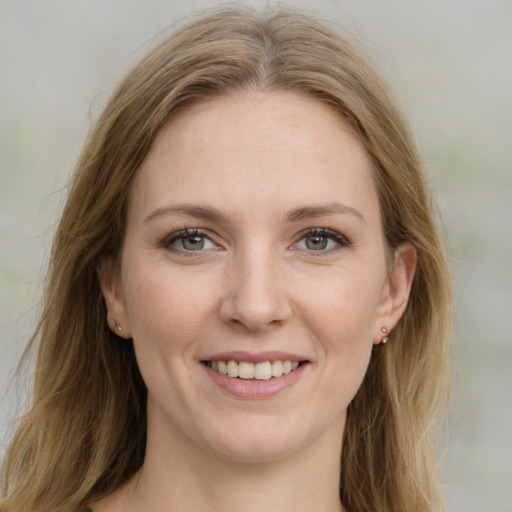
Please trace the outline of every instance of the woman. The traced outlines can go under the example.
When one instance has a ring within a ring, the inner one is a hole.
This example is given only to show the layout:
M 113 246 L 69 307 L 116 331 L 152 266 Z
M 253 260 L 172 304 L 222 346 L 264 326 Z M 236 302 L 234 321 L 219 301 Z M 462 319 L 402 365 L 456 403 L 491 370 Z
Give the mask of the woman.
M 73 511 L 87 507 L 91 511 L 194 510 L 438 511 L 443 509 L 433 441 L 434 428 L 446 405 L 449 386 L 450 287 L 448 270 L 433 218 L 432 205 L 414 143 L 385 82 L 352 45 L 325 24 L 297 10 L 260 12 L 237 6 L 208 13 L 182 27 L 147 55 L 126 77 L 98 120 L 81 156 L 55 239 L 41 320 L 32 342 L 38 351 L 33 401 L 13 440 L 4 463 L 2 511 Z

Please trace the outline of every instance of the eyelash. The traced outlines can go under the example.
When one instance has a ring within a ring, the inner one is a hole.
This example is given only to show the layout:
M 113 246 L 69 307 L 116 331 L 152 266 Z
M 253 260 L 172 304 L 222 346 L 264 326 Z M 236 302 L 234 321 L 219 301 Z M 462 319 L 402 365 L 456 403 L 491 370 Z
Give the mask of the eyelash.
M 305 230 L 298 235 L 297 240 L 293 245 L 297 245 L 301 241 L 308 238 L 308 237 L 315 236 L 323 237 L 334 241 L 337 245 L 337 247 L 325 250 L 320 250 L 316 251 L 311 249 L 307 251 L 316 256 L 324 255 L 343 247 L 350 247 L 351 244 L 347 238 L 341 234 L 335 231 L 325 228 L 311 228 Z
M 185 254 L 188 256 L 196 256 L 200 255 L 202 251 L 188 251 L 184 249 L 177 249 L 172 246 L 175 242 L 188 238 L 197 237 L 201 237 L 209 240 L 215 244 L 212 240 L 207 231 L 197 228 L 192 229 L 185 229 L 174 232 L 169 235 L 163 240 L 162 244 L 167 251 L 174 253 Z
M 310 228 L 301 232 L 298 236 L 292 247 L 296 245 L 301 241 L 313 236 L 325 237 L 335 242 L 339 246 L 330 249 L 324 250 L 303 249 L 316 256 L 332 252 L 342 247 L 348 247 L 352 245 L 346 237 L 335 231 L 325 228 Z M 172 233 L 163 240 L 162 245 L 168 251 L 174 253 L 186 254 L 188 256 L 198 256 L 204 251 L 200 250 L 195 251 L 182 249 L 173 248 L 173 244 L 180 240 L 195 237 L 201 237 L 209 240 L 215 244 L 208 232 L 198 227 L 193 229 L 183 229 Z M 296 248 L 295 250 L 302 250 Z

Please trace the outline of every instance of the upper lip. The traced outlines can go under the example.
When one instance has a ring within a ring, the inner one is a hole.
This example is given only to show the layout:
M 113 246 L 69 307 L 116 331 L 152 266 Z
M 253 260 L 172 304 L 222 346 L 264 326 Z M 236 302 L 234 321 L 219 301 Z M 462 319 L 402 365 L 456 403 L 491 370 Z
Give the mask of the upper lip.
M 309 360 L 307 358 L 296 354 L 279 351 L 267 351 L 255 353 L 244 351 L 232 351 L 230 352 L 224 352 L 215 354 L 202 359 L 204 361 L 229 361 L 231 360 L 241 362 L 239 361 L 249 362 L 255 364 L 267 361 L 279 361 L 277 360 L 285 361 L 300 362 Z

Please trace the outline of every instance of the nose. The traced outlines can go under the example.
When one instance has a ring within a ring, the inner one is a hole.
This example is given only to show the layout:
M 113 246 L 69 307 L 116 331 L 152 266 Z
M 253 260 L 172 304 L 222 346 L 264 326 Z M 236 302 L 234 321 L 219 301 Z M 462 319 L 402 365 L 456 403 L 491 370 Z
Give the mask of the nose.
M 288 288 L 285 276 L 278 257 L 270 251 L 249 251 L 231 263 L 227 272 L 227 284 L 220 309 L 221 318 L 226 323 L 254 333 L 266 331 L 271 328 L 285 323 L 292 316 L 292 309 L 287 292 Z

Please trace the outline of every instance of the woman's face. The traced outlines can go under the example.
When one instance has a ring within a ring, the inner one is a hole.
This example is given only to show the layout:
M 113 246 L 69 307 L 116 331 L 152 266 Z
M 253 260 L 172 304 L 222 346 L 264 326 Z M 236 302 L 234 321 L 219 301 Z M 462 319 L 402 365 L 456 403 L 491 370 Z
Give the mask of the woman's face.
M 357 137 L 339 115 L 315 99 L 283 92 L 215 99 L 191 108 L 164 127 L 134 182 L 129 204 L 121 267 L 118 274 L 100 273 L 109 312 L 109 324 L 120 321 L 123 337 L 132 337 L 140 370 L 148 389 L 148 446 L 169 443 L 189 454 L 195 450 L 238 460 L 272 460 L 314 445 L 330 450 L 341 443 L 347 408 L 365 376 L 373 345 L 382 341 L 381 325 L 394 326 L 405 306 L 414 264 L 413 248 L 398 250 L 394 266 L 386 258 L 377 193 L 372 177 L 371 165 Z

